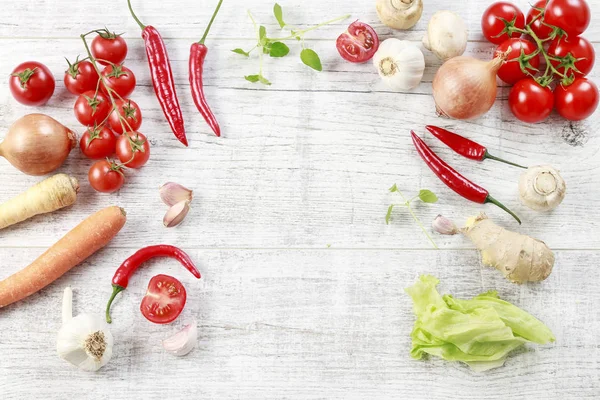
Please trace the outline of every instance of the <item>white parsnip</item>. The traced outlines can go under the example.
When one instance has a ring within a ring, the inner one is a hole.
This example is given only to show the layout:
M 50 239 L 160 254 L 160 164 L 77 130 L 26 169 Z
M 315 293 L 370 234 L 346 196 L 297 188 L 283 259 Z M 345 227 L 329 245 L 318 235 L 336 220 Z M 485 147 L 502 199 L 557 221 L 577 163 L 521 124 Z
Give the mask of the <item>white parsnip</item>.
M 37 215 L 52 212 L 71 205 L 75 203 L 79 187 L 77 179 L 65 174 L 57 174 L 38 183 L 30 188 L 26 191 L 0 205 L 0 230 L 18 223 Z

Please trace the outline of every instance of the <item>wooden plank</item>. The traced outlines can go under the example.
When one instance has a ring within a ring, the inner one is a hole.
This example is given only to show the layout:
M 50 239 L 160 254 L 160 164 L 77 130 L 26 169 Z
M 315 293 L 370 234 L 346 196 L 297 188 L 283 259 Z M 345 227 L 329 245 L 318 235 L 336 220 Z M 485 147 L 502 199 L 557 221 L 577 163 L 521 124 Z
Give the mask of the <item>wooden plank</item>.
M 63 287 L 70 285 L 74 288 L 74 314 L 88 312 L 102 314 L 111 290 L 110 277 L 118 264 L 135 249 L 114 249 L 101 252 L 42 292 L 0 311 L 0 343 L 4 352 L 0 360 L 0 383 L 5 390 L 3 398 L 8 400 L 34 396 L 51 400 L 65 397 L 104 398 L 111 393 L 118 397 L 154 399 L 164 395 L 156 380 L 176 386 L 177 397 L 268 399 L 293 398 L 311 399 L 384 398 L 439 399 L 470 399 L 565 398 L 594 399 L 598 393 L 598 349 L 600 322 L 597 270 L 599 251 L 566 251 L 557 253 L 559 265 L 568 259 L 568 267 L 557 268 L 547 281 L 537 285 L 514 285 L 505 280 L 497 271 L 480 266 L 474 251 L 340 251 L 334 250 L 238 251 L 189 249 L 204 277 L 198 282 L 173 260 L 151 262 L 131 279 L 130 286 L 117 300 L 113 310 L 114 358 L 96 375 L 77 371 L 57 357 L 53 345 L 60 325 L 60 304 Z M 471 372 L 467 367 L 438 360 L 414 361 L 408 356 L 413 319 L 410 298 L 402 291 L 422 273 L 433 273 L 441 279 L 440 291 L 464 298 L 492 289 L 498 290 L 501 296 L 537 316 L 551 328 L 558 339 L 554 345 L 528 346 L 526 350 L 510 357 L 505 367 L 482 374 Z M 179 325 L 193 314 L 199 321 L 199 346 L 185 358 L 175 358 L 163 352 L 159 343 L 176 328 L 150 324 L 139 314 L 138 305 L 150 276 L 161 272 L 178 277 L 187 287 L 188 301 Z M 29 249 L 10 248 L 0 249 L 4 276 L 15 271 L 33 257 Z

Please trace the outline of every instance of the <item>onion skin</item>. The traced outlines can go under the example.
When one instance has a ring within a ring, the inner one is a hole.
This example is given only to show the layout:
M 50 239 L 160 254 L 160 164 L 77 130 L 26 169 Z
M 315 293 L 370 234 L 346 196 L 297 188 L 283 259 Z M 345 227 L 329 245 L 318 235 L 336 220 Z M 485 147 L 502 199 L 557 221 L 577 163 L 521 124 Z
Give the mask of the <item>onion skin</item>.
M 495 101 L 497 92 L 496 77 L 497 71 L 502 65 L 506 56 L 499 53 L 492 61 L 482 61 L 471 57 L 463 56 L 451 58 L 440 67 L 433 80 L 433 94 L 438 114 L 444 116 L 461 120 L 474 119 L 484 114 L 490 110 Z
M 75 133 L 49 116 L 42 114 L 29 114 L 17 120 L 10 128 L 3 141 L 0 145 L 0 156 L 4 157 L 16 168 L 28 175 L 38 176 L 47 174 L 57 169 L 64 163 L 70 152 L 77 144 L 77 139 Z

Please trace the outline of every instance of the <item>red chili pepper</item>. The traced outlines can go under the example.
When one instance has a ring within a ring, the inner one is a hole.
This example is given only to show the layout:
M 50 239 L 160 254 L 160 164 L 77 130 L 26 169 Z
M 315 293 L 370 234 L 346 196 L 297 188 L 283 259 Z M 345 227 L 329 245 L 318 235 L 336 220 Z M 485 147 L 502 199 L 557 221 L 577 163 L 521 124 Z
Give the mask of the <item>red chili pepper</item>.
M 177 139 L 186 146 L 188 146 L 182 113 L 177 96 L 171 66 L 165 44 L 160 34 L 154 27 L 144 25 L 137 17 L 133 11 L 131 5 L 130 0 L 128 0 L 128 7 L 133 17 L 142 30 L 142 37 L 144 41 L 154 89 L 158 100 L 170 126 Z
M 208 49 L 204 44 L 206 38 L 213 22 L 224 0 L 220 0 L 200 41 L 192 44 L 190 49 L 189 70 L 189 78 L 192 96 L 196 106 L 207 123 L 218 137 L 220 137 L 220 127 L 206 100 L 203 88 L 203 65 Z
M 482 204 L 488 203 L 492 203 L 504 210 L 512 216 L 521 224 L 519 217 L 502 204 L 493 198 L 488 191 L 480 186 L 475 184 L 452 168 L 429 148 L 421 138 L 416 135 L 414 131 L 411 131 L 412 139 L 415 146 L 418 152 L 425 162 L 441 181 L 458 194 L 463 197 L 471 201 Z
M 486 147 L 467 138 L 439 127 L 428 125 L 425 128 L 437 138 L 457 153 L 467 158 L 478 161 L 482 161 L 485 159 L 491 159 L 521 168 L 527 168 L 520 165 L 494 156 L 489 153 Z
M 177 260 L 199 280 L 201 276 L 190 257 L 182 250 L 176 247 L 168 245 L 156 245 L 143 248 L 139 250 L 123 262 L 114 275 L 112 282 L 113 292 L 108 302 L 106 310 L 106 321 L 111 324 L 110 309 L 111 305 L 116 295 L 127 288 L 130 276 L 144 263 L 149 260 L 156 257 L 169 257 Z

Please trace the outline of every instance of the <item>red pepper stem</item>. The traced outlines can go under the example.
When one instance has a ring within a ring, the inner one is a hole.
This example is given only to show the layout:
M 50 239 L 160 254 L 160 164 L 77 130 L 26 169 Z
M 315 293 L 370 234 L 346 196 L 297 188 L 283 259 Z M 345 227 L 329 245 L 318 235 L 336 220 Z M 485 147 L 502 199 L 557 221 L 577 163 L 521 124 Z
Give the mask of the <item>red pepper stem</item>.
M 113 284 L 113 291 L 107 305 L 106 310 L 106 319 L 107 323 L 112 323 L 112 320 L 110 314 L 110 310 L 112 303 L 115 298 L 117 294 L 124 290 L 125 290 L 125 288 L 121 286 Z
M 203 45 L 211 27 L 222 4 L 223 0 L 219 0 L 219 1 L 215 10 L 206 29 L 201 39 L 198 43 Z
M 505 206 L 501 203 L 488 194 L 488 195 L 485 200 L 485 203 L 491 203 L 497 206 L 502 209 L 508 213 L 521 225 L 521 221 L 518 216 Z
M 484 159 L 489 159 L 504 163 L 510 165 L 520 168 L 525 169 L 527 169 L 528 168 L 521 165 L 515 163 L 499 158 L 492 155 L 486 150 L 486 151 L 484 155 Z
M 128 7 L 131 14 L 134 19 L 138 24 L 143 31 L 146 27 L 138 18 L 134 12 L 131 5 L 131 0 L 127 0 L 128 2 Z

